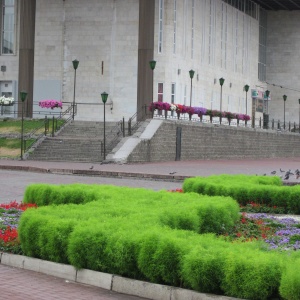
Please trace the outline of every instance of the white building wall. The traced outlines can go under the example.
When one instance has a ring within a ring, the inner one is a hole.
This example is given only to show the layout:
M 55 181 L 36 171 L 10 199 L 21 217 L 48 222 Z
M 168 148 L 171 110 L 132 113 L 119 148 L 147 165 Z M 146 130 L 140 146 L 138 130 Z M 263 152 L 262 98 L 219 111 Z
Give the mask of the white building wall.
M 280 11 L 274 12 L 270 11 L 268 14 L 267 50 L 267 82 L 272 83 L 268 87 L 271 93 L 272 100 L 270 102 L 269 109 L 271 118 L 279 119 L 283 121 L 284 106 L 283 95 L 287 95 L 286 106 L 286 121 L 289 121 L 299 123 L 299 108 L 300 88 L 299 84 L 300 78 L 300 51 L 300 33 L 299 29 L 300 25 L 300 11 Z
M 18 98 L 17 83 L 18 78 L 19 68 L 19 50 L 18 46 L 19 34 L 19 30 L 18 30 L 20 22 L 19 16 L 20 14 L 18 5 L 16 5 L 15 12 L 14 24 L 15 28 L 15 50 L 14 54 L 0 54 L 0 66 L 6 67 L 4 72 L 0 71 L 0 97 L 2 94 L 2 92 L 12 92 L 12 95 L 17 102 Z M 14 115 L 10 115 L 13 117 Z
M 259 24 L 258 20 L 254 19 L 220 0 L 194 0 L 194 56 L 192 57 L 192 0 L 177 1 L 176 54 L 173 53 L 174 15 L 174 0 L 164 0 L 163 53 L 156 52 L 154 56 L 157 63 L 154 73 L 154 101 L 157 101 L 157 82 L 163 82 L 165 86 L 164 91 L 164 101 L 170 102 L 171 82 L 176 82 L 177 89 L 176 102 L 183 104 L 184 86 L 187 85 L 187 106 L 190 102 L 190 90 L 191 82 L 188 70 L 193 69 L 195 73 L 192 83 L 193 88 L 192 106 L 201 106 L 216 109 L 220 109 L 220 91 L 219 78 L 225 78 L 225 82 L 223 87 L 222 110 L 228 110 L 239 113 L 245 113 L 245 105 L 239 103 L 245 101 L 245 93 L 243 89 L 245 84 L 250 85 L 250 89 L 262 84 L 258 80 L 258 62 Z M 160 0 L 156 0 L 156 12 L 155 49 L 158 49 L 158 30 L 159 18 L 158 9 Z M 251 111 L 250 92 L 248 98 L 248 115 Z M 227 28 L 222 28 L 222 16 L 223 14 L 223 25 Z M 224 47 L 224 38 L 226 42 L 226 51 Z M 226 57 L 226 64 L 223 62 Z M 226 27 L 224 24 L 226 17 Z
M 76 119 L 85 120 L 103 120 L 103 108 L 100 94 L 105 91 L 109 94 L 107 105 L 107 120 L 112 121 L 120 120 L 123 116 L 130 117 L 136 112 L 138 41 L 138 0 L 88 0 L 82 1 L 74 0 L 66 1 L 54 0 L 50 1 L 42 0 L 37 1 L 36 18 L 35 63 L 35 101 L 57 97 L 60 93 L 61 100 L 73 103 L 74 89 L 74 71 L 71 60 L 79 59 L 79 66 L 76 72 L 76 100 L 78 107 Z M 57 89 L 48 90 L 49 84 Z

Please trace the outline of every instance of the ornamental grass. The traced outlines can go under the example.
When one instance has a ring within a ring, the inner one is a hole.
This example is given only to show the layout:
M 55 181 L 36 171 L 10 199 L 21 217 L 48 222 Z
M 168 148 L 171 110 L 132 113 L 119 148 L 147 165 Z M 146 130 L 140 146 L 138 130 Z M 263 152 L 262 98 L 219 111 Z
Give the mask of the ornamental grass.
M 239 204 L 229 196 L 211 196 L 194 193 L 183 193 L 183 189 L 155 192 L 151 190 L 109 186 L 75 184 L 71 185 L 57 185 L 35 184 L 27 187 L 23 203 L 39 204 L 39 208 L 27 210 L 21 213 L 18 229 L 19 237 L 11 240 L 20 242 L 24 255 L 72 265 L 78 269 L 84 268 L 151 282 L 186 288 L 201 292 L 248 299 L 269 299 L 273 298 L 298 299 L 300 291 L 299 276 L 291 266 L 300 266 L 299 231 L 300 226 L 297 221 L 284 218 L 280 219 L 264 214 L 239 213 Z M 251 178 L 252 183 L 280 187 L 280 182 L 275 178 Z M 215 186 L 208 189 L 215 192 L 219 188 Z M 240 182 L 245 186 L 245 178 L 240 177 Z

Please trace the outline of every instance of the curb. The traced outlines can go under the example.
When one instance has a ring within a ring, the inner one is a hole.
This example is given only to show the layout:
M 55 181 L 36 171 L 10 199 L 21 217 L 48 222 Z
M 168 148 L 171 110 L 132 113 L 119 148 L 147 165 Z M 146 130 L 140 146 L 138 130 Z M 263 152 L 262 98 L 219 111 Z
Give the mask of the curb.
M 24 171 L 31 172 L 41 173 L 56 174 L 67 175 L 88 176 L 92 176 L 120 178 L 129 178 L 153 180 L 162 181 L 171 181 L 182 182 L 184 179 L 192 177 L 191 176 L 171 175 L 148 174 L 144 173 L 124 172 L 112 171 L 102 171 L 88 170 L 72 169 L 50 168 L 49 169 L 38 167 L 22 166 L 0 165 L 0 170 Z
M 77 270 L 71 265 L 62 264 L 24 256 L 7 253 L 0 253 L 0 264 L 21 269 L 33 271 L 83 284 L 85 284 L 120 293 L 156 300 L 180 300 L 184 299 L 197 300 L 233 300 L 237 298 L 200 293 L 190 290 L 184 289 L 141 281 L 131 279 L 111 274 L 93 271 L 85 269 Z

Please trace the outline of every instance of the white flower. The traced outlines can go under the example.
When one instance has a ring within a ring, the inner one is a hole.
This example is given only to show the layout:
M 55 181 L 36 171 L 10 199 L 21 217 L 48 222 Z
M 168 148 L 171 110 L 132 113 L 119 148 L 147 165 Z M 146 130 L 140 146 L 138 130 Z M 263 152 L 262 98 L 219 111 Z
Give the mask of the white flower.
M 170 106 L 170 110 L 172 111 L 176 111 L 177 107 L 176 105 L 172 104 Z
M 9 105 L 14 103 L 14 98 L 10 97 L 1 96 L 0 99 L 0 105 Z

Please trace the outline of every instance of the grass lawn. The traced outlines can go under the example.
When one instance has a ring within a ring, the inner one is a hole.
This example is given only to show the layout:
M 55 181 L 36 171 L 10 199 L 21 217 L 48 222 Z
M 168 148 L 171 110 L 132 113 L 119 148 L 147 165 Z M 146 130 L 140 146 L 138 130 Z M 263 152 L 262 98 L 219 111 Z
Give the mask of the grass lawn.
M 11 136 L 15 135 L 17 136 L 21 134 L 21 119 L 2 119 L 0 122 L 0 158 L 17 158 L 20 154 L 20 138 L 11 137 L 7 137 L 7 134 Z M 33 131 L 36 130 L 35 134 L 39 134 L 43 133 L 45 129 L 44 125 L 46 120 L 44 119 L 36 119 L 24 120 L 24 135 L 28 134 Z M 28 139 L 26 143 L 31 144 L 36 140 L 34 139 Z M 65 122 L 59 119 L 57 126 L 61 126 Z M 49 126 L 51 131 L 52 122 L 50 122 Z

